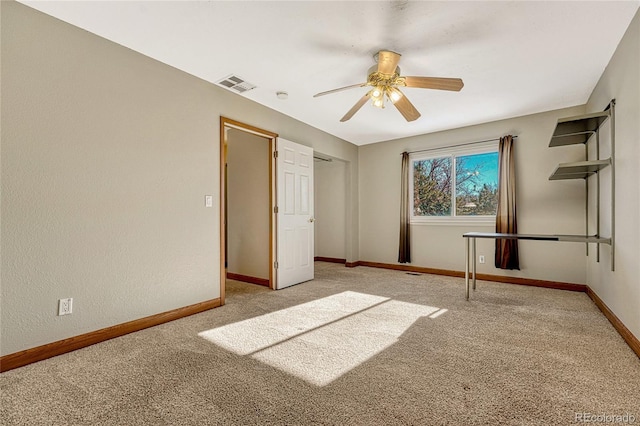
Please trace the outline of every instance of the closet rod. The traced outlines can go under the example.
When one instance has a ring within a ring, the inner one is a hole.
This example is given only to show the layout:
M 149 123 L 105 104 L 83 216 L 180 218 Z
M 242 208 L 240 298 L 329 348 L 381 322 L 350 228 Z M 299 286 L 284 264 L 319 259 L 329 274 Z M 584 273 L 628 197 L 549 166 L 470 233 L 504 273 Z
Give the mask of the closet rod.
M 460 144 L 434 148 L 428 149 L 419 150 L 411 151 L 407 151 L 408 154 L 424 152 L 439 150 L 464 146 L 487 142 L 498 141 L 501 139 L 499 138 L 492 138 L 494 139 L 490 139 L 484 140 L 471 142 Z M 519 137 L 516 135 L 511 138 L 516 139 Z

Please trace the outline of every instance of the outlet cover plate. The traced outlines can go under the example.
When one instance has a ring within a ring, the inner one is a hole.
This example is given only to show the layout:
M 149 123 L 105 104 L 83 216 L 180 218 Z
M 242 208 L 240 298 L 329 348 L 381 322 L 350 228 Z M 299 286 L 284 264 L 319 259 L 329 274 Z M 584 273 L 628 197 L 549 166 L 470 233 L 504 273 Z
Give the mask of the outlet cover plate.
M 71 298 L 67 298 L 63 299 L 59 299 L 58 314 L 60 316 L 64 315 L 68 315 L 72 313 L 72 307 L 73 299 Z

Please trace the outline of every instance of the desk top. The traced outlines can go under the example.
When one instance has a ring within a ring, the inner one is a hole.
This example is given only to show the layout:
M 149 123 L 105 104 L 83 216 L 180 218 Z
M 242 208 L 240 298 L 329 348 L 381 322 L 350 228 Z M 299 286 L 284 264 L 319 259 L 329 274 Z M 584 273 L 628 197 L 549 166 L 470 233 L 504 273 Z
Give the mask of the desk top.
M 611 238 L 604 238 L 596 236 L 574 235 L 555 235 L 533 234 L 519 234 L 497 233 L 469 232 L 462 235 L 465 238 L 477 238 L 500 239 L 532 240 L 543 241 L 575 242 L 588 243 L 598 243 L 611 244 Z

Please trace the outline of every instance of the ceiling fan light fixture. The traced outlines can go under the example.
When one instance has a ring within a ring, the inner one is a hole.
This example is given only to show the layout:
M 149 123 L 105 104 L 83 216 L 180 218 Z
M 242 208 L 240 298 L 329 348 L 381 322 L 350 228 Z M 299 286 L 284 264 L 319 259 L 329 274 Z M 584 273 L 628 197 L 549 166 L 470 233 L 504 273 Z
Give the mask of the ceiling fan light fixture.
M 397 102 L 402 96 L 404 94 L 398 90 L 394 88 L 389 88 L 388 93 L 388 95 L 390 99 L 393 103 Z
M 384 98 L 386 91 L 386 87 L 380 86 L 375 86 L 371 91 L 371 97 L 373 101 L 373 105 L 379 108 L 384 108 Z

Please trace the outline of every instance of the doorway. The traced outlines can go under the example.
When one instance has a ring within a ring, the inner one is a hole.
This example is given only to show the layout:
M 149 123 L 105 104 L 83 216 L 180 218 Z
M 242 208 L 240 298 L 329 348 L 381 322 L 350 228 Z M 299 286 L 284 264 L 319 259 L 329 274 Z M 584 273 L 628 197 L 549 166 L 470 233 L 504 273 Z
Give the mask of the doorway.
M 226 118 L 220 117 L 220 183 L 220 233 L 221 237 L 220 292 L 221 305 L 225 303 L 226 283 L 227 278 L 259 284 L 274 289 L 276 288 L 274 265 L 275 239 L 274 234 L 275 226 L 274 201 L 275 187 L 273 156 L 277 134 Z
M 349 163 L 322 153 L 314 152 L 314 161 L 315 185 L 314 192 L 316 201 L 315 206 L 316 231 L 315 246 L 315 260 L 319 261 L 346 264 L 347 251 L 348 217 L 347 213 L 348 195 L 347 175 Z

